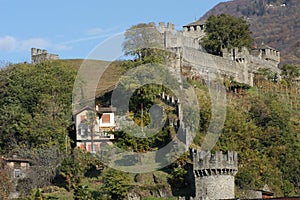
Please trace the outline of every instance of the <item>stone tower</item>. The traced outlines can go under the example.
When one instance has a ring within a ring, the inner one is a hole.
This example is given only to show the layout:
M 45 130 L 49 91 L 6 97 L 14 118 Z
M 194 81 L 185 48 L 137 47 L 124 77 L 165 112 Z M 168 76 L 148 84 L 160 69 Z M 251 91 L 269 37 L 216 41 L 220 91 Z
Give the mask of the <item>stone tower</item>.
M 228 151 L 227 153 L 223 154 L 223 152 L 216 152 L 214 155 L 209 152 L 193 150 L 192 149 L 193 169 L 194 176 L 195 182 L 195 199 L 231 199 L 235 198 L 234 191 L 234 177 L 237 172 L 238 168 L 237 152 Z

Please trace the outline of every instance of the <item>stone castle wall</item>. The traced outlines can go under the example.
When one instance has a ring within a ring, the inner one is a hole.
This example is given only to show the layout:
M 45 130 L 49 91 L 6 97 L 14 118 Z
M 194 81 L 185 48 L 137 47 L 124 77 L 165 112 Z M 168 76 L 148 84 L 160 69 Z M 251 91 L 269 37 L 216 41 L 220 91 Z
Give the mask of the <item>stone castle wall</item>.
M 280 60 L 280 52 L 274 49 L 268 47 L 251 51 L 245 48 L 240 49 L 235 48 L 230 51 L 226 49 L 223 50 L 223 56 L 216 56 L 205 52 L 200 44 L 200 40 L 205 36 L 204 25 L 196 25 L 184 26 L 183 31 L 175 31 L 174 25 L 170 23 L 166 25 L 163 23 L 159 23 L 158 30 L 163 36 L 163 47 L 176 54 L 180 53 L 181 60 L 181 66 L 174 66 L 177 67 L 182 67 L 182 65 L 187 65 L 192 67 L 192 72 L 203 76 L 213 73 L 218 76 L 224 76 L 224 75 L 233 77 L 235 81 L 251 85 L 253 85 L 253 79 L 254 75 L 259 68 L 268 68 L 272 71 L 280 75 L 280 70 L 278 67 Z
M 31 60 L 32 64 L 37 64 L 47 60 L 58 60 L 59 58 L 60 57 L 56 54 L 50 54 L 46 51 L 48 50 L 43 49 L 43 50 L 41 49 L 31 48 Z
M 177 117 L 178 118 L 173 121 L 169 121 L 170 125 L 174 127 L 177 134 L 177 139 L 179 139 L 182 143 L 184 145 L 185 151 L 188 151 L 189 147 L 193 140 L 193 137 L 190 133 L 189 135 L 189 131 L 185 126 L 182 119 L 183 119 L 182 108 L 181 104 L 178 98 L 168 95 L 163 92 L 159 95 L 159 96 L 162 101 L 168 105 L 173 107 L 176 108 L 176 113 Z

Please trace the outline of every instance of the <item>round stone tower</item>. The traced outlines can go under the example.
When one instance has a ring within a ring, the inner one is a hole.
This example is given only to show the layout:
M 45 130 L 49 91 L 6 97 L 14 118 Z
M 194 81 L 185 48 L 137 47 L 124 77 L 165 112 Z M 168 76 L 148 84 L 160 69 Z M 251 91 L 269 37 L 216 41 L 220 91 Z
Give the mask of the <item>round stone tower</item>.
M 232 152 L 228 151 L 227 153 L 223 154 L 223 152 L 216 152 L 214 155 L 209 152 L 203 151 L 192 150 L 193 167 L 193 171 L 195 180 L 195 199 L 235 199 L 234 190 L 234 177 L 238 169 L 238 165 L 237 152 L 233 151 Z

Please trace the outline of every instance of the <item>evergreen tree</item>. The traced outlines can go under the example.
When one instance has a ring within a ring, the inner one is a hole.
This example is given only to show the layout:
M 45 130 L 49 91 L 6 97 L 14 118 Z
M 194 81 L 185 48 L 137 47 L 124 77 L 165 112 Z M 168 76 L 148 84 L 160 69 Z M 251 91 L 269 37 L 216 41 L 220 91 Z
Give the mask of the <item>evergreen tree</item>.
M 110 195 L 111 199 L 116 200 L 122 200 L 126 198 L 130 187 L 130 180 L 128 174 L 127 174 L 123 172 L 112 169 L 106 169 L 108 170 L 104 171 L 103 180 L 103 188 L 102 186 L 103 192 L 104 190 L 106 194 Z

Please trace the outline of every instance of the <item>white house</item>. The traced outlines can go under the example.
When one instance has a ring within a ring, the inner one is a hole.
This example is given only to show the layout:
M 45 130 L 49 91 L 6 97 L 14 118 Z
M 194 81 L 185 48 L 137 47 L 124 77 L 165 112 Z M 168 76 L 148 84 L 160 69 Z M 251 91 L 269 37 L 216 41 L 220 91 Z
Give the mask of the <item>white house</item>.
M 85 149 L 89 152 L 94 153 L 99 152 L 101 146 L 110 145 L 112 140 L 114 139 L 114 135 L 109 132 L 115 130 L 116 124 L 115 124 L 113 108 L 109 107 L 93 109 L 90 107 L 86 107 L 78 111 L 75 115 L 76 137 L 76 146 L 82 148 L 80 149 Z

